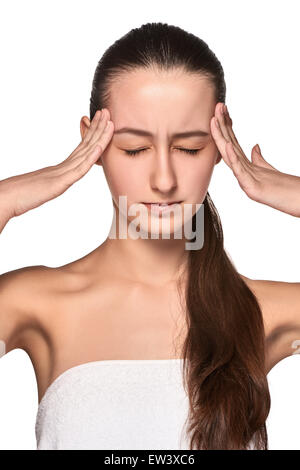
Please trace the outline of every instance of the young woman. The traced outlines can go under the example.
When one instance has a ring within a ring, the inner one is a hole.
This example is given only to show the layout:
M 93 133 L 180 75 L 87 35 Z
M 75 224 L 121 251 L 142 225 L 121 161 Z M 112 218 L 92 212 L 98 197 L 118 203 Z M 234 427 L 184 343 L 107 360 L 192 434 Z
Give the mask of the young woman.
M 180 28 L 160 23 L 149 23 L 131 31 L 112 45 L 98 63 L 94 77 L 90 103 L 90 120 L 85 115 L 80 122 L 82 141 L 70 156 L 60 164 L 2 180 L 0 184 L 0 206 L 1 232 L 9 220 L 58 196 L 89 171 L 93 164 L 101 165 L 111 192 L 115 211 L 111 231 L 104 243 L 82 258 L 60 267 L 32 266 L 1 274 L 0 283 L 0 332 L 3 354 L 17 348 L 25 349 L 32 361 L 38 385 L 39 405 L 36 424 L 37 449 L 268 449 L 266 421 L 271 406 L 266 374 L 280 361 L 295 352 L 294 345 L 300 337 L 300 284 L 250 279 L 237 272 L 224 249 L 221 223 L 208 191 L 214 167 L 222 158 L 231 169 L 242 189 L 250 198 L 296 217 L 300 216 L 300 177 L 282 173 L 266 162 L 256 145 L 248 161 L 235 136 L 225 102 L 225 84 L 222 66 L 205 42 Z M 187 236 L 174 237 L 192 219 L 194 234 L 204 230 L 204 241 L 199 249 L 186 249 Z M 131 210 L 137 203 L 142 213 L 139 222 L 140 234 L 152 234 L 148 238 L 133 236 L 137 213 Z M 184 219 L 184 211 L 175 213 L 171 209 L 183 209 L 192 207 L 191 219 Z M 170 237 L 166 237 L 163 221 L 168 213 Z M 196 221 L 202 207 L 205 213 L 201 224 Z M 120 198 L 125 196 L 125 204 L 121 209 Z M 126 236 L 118 235 L 125 226 Z

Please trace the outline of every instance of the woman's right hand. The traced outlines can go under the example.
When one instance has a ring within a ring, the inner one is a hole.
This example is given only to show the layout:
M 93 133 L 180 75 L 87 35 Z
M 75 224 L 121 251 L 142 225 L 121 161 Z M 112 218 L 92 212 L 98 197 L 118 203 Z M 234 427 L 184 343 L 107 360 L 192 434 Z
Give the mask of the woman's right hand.
M 31 172 L 11 177 L 0 181 L 0 218 L 7 221 L 13 217 L 18 216 L 62 194 L 74 183 L 83 177 L 101 156 L 110 141 L 113 134 L 113 123 L 109 120 L 110 114 L 106 107 L 102 111 L 97 110 L 89 128 L 81 142 L 70 155 L 61 163 Z

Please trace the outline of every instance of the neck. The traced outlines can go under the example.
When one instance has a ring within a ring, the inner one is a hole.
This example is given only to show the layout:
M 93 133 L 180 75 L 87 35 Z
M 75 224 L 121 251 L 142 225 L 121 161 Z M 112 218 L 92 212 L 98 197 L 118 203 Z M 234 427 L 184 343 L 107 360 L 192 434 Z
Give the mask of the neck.
M 161 286 L 177 281 L 182 274 L 184 274 L 188 258 L 188 252 L 185 248 L 185 238 L 175 239 L 170 234 L 170 239 L 164 239 L 160 234 L 158 239 L 146 238 L 138 238 L 134 239 L 127 235 L 124 239 L 118 237 L 119 230 L 118 223 L 119 218 L 117 210 L 111 226 L 110 233 L 114 233 L 114 238 L 107 237 L 105 241 L 101 246 L 101 250 L 103 254 L 113 260 L 114 270 L 124 277 L 132 281 Z M 117 229 L 113 231 L 113 226 Z

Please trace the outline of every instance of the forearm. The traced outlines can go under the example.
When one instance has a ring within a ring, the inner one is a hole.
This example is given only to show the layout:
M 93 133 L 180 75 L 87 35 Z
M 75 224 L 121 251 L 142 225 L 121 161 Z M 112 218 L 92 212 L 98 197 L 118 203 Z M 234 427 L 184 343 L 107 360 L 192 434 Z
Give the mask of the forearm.
M 291 215 L 296 217 L 300 217 L 300 177 L 292 175 L 287 174 L 285 179 L 283 179 L 282 190 L 282 198 L 279 204 L 281 203 L 283 212 L 285 212 Z M 280 211 L 280 206 L 279 209 Z
M 293 214 L 291 214 L 297 216 L 295 217 L 300 217 L 300 177 L 298 176 L 296 176 L 295 184 L 296 188 L 295 193 L 295 199 L 294 203 L 295 209 Z
M 0 234 L 1 234 L 4 228 L 9 220 L 10 219 L 5 217 L 3 212 L 2 212 L 0 208 Z
M 259 188 L 255 195 L 252 199 L 256 201 L 267 205 L 278 210 L 295 217 L 300 217 L 300 177 L 280 172 L 277 170 L 273 172 L 267 171 L 261 177 Z

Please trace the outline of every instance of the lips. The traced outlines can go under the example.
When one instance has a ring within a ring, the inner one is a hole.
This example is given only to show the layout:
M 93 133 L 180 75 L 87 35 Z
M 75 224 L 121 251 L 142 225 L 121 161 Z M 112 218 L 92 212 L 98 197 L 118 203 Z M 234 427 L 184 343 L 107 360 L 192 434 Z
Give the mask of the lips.
M 183 201 L 172 201 L 170 202 L 143 202 L 143 204 L 150 205 L 158 205 L 163 206 L 170 205 L 178 203 L 178 204 L 182 202 Z
M 172 206 L 176 204 L 179 204 L 183 201 L 173 201 L 175 202 L 163 203 L 148 203 L 144 202 L 143 204 L 149 209 L 152 214 L 162 214 L 167 213 L 171 210 Z

